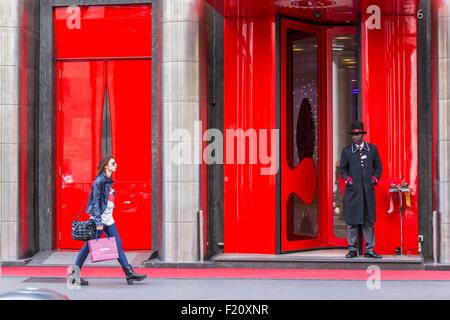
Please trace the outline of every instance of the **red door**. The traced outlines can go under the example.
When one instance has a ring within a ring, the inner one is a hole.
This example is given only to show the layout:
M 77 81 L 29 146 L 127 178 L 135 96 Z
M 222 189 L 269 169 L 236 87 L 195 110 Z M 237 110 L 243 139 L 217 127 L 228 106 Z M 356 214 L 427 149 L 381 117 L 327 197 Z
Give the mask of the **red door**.
M 353 28 L 335 28 L 312 25 L 290 20 L 282 20 L 281 61 L 281 229 L 281 252 L 288 252 L 325 247 L 346 246 L 345 239 L 341 233 L 337 234 L 334 224 L 339 222 L 334 212 L 336 195 L 334 158 L 336 158 L 333 133 L 333 104 L 336 100 L 333 94 L 334 82 L 339 82 L 340 73 L 333 74 L 334 51 L 348 49 L 333 47 L 333 37 L 338 34 L 354 34 Z
M 112 152 L 118 165 L 116 173 L 114 177 L 116 194 L 114 216 L 118 229 L 123 235 L 124 249 L 151 249 L 151 195 L 152 187 L 151 180 L 152 158 L 151 85 L 151 60 L 118 60 L 107 62 L 107 86 L 109 93 L 111 113 Z
M 82 243 L 71 240 L 71 223 L 86 204 L 85 200 L 87 199 L 92 181 L 95 176 L 96 161 L 100 158 L 101 146 L 101 129 L 102 111 L 105 83 L 105 62 L 83 62 L 57 63 L 57 104 L 58 108 L 57 117 L 57 221 L 57 249 L 78 249 Z M 82 214 L 80 219 L 89 219 L 86 215 Z
M 319 174 L 321 170 L 321 149 L 319 138 L 323 124 L 320 118 L 324 101 L 320 91 L 323 87 L 321 73 L 323 69 L 320 52 L 322 45 L 321 29 L 317 27 L 286 20 L 283 23 L 282 51 L 282 67 L 281 152 L 281 252 L 287 252 L 305 248 L 316 247 L 320 245 L 320 237 L 321 217 L 319 209 Z
M 112 153 L 118 164 L 117 172 L 114 177 L 116 194 L 114 218 L 120 232 L 125 249 L 150 249 L 151 245 L 151 60 L 72 61 L 57 62 L 57 102 L 58 107 L 57 124 L 57 223 L 58 235 L 57 248 L 62 249 L 78 249 L 83 243 L 71 240 L 71 224 L 81 209 L 82 213 L 81 219 L 89 219 L 84 211 L 92 182 L 96 175 L 96 166 L 102 154 Z
M 118 165 L 117 172 L 113 177 L 116 194 L 114 218 L 121 235 L 125 249 L 151 249 L 151 170 L 152 166 L 151 149 L 151 79 L 152 7 L 148 4 L 130 5 L 56 7 L 54 11 L 54 20 L 57 67 L 57 129 L 56 133 L 57 147 L 57 201 L 56 205 L 57 249 L 78 249 L 83 243 L 71 240 L 71 224 L 79 211 L 83 211 L 81 219 L 90 218 L 84 212 L 91 185 L 96 175 L 96 166 L 102 154 L 113 154 Z

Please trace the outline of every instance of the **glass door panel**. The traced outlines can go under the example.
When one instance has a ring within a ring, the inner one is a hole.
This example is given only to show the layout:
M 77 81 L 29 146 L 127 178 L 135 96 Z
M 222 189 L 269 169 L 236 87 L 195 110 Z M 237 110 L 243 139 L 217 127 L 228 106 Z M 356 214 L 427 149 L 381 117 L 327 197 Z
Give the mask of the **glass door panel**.
M 299 164 L 305 161 L 309 161 L 316 172 L 318 165 L 318 138 L 317 134 L 318 120 L 318 40 L 315 34 L 300 31 L 289 33 L 287 43 L 287 60 L 290 67 L 287 96 L 288 102 L 286 112 L 287 120 L 290 124 L 287 128 L 287 144 L 290 148 L 287 159 L 290 169 L 295 170 Z M 289 241 L 309 239 L 316 239 L 318 235 L 318 211 L 317 192 L 311 202 L 300 196 L 293 191 L 289 196 L 287 206 L 287 237 Z
M 345 184 L 339 175 L 339 171 L 341 150 L 347 145 L 351 143 L 351 139 L 348 132 L 352 121 L 358 119 L 358 81 L 357 42 L 356 35 L 352 34 L 340 34 L 332 36 L 332 80 L 333 98 L 332 102 L 333 106 L 333 168 L 333 226 L 335 238 L 346 238 L 346 225 L 343 218 L 343 200 Z
M 322 63 L 321 59 L 322 28 L 290 20 L 282 20 L 282 27 L 281 92 L 281 196 L 280 200 L 281 222 L 281 252 L 289 252 L 318 246 L 320 242 L 321 217 L 319 207 L 319 191 L 318 187 L 320 162 L 320 141 L 319 137 L 321 124 L 320 115 L 321 104 L 327 101 L 319 96 L 322 88 L 321 81 Z

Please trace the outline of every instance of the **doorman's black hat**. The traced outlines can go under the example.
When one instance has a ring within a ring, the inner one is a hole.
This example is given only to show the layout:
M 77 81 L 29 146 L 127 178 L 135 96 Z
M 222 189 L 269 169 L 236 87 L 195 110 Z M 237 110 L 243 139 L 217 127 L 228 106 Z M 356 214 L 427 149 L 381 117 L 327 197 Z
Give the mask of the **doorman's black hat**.
M 351 128 L 349 134 L 365 134 L 367 133 L 364 128 L 364 124 L 362 122 L 358 121 L 354 121 L 353 123 L 352 121 Z

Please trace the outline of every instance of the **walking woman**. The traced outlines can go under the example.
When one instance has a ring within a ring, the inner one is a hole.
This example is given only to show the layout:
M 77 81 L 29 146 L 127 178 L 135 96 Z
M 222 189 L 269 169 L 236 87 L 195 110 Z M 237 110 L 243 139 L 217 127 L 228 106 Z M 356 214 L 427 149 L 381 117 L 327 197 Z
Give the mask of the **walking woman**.
M 111 155 L 107 155 L 102 158 L 97 167 L 98 174 L 93 183 L 90 193 L 86 211 L 92 216 L 89 218 L 95 222 L 97 230 L 97 237 L 100 237 L 104 231 L 110 237 L 115 237 L 119 256 L 118 260 L 124 271 L 128 284 L 132 284 L 135 281 L 142 281 L 147 277 L 146 275 L 136 274 L 129 263 L 123 249 L 122 244 L 113 216 L 115 192 L 113 186 L 112 174 L 116 172 L 117 168 L 117 164 Z M 71 284 L 79 284 L 83 286 L 87 286 L 88 282 L 80 277 L 80 271 L 89 253 L 89 247 L 87 241 L 78 254 L 75 264 L 71 268 L 69 279 Z

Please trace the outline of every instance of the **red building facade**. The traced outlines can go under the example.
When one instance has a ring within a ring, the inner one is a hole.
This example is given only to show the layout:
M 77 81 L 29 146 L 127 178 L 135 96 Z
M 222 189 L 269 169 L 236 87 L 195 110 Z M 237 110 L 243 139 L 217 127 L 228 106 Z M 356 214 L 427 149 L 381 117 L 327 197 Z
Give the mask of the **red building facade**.
M 335 173 L 333 159 L 333 119 L 336 115 L 333 106 L 333 81 L 339 80 L 333 74 L 333 39 L 339 36 L 353 36 L 359 43 L 359 80 L 360 108 L 358 118 L 364 122 L 368 131 L 367 140 L 378 146 L 383 164 L 382 178 L 376 189 L 377 208 L 376 238 L 378 251 L 385 254 L 394 254 L 400 245 L 400 214 L 388 214 L 390 184 L 405 181 L 411 188 L 410 205 L 403 214 L 403 252 L 418 255 L 418 201 L 417 120 L 417 19 L 418 3 L 414 1 L 386 1 L 349 3 L 314 9 L 301 9 L 302 2 L 279 1 L 279 6 L 269 1 L 224 3 L 225 99 L 225 128 L 262 128 L 279 129 L 281 133 L 280 173 L 276 176 L 261 176 L 258 166 L 225 165 L 225 252 L 254 253 L 276 253 L 325 247 L 340 247 L 345 245 L 345 238 L 336 236 L 333 218 L 333 177 Z M 288 41 L 289 35 L 296 32 L 314 35 L 316 48 L 315 77 L 317 140 L 318 144 L 315 164 L 307 163 L 307 159 L 293 167 L 289 162 L 290 136 L 293 132 L 287 109 L 292 107 L 293 85 L 288 83 L 292 77 L 292 63 L 288 61 L 292 50 L 296 51 Z M 289 228 L 293 228 L 294 213 L 289 198 L 294 193 L 304 204 L 316 196 L 315 229 L 312 235 L 289 240 Z M 370 11 L 370 5 L 375 5 L 375 11 Z M 380 25 L 373 27 L 374 21 Z
M 207 260 L 218 254 L 262 254 L 277 255 L 320 249 L 347 248 L 343 219 L 343 182 L 338 173 L 340 152 L 351 141 L 347 132 L 353 120 L 362 120 L 368 132 L 365 140 L 377 145 L 383 165 L 382 176 L 376 188 L 376 251 L 385 255 L 401 254 L 433 258 L 432 214 L 443 198 L 436 186 L 439 171 L 434 144 L 439 140 L 438 87 L 436 62 L 431 57 L 443 51 L 440 38 L 431 41 L 437 25 L 430 22 L 433 11 L 446 18 L 446 1 L 392 0 L 336 0 L 332 1 L 236 0 L 83 1 L 47 0 L 40 3 L 39 115 L 35 156 L 21 155 L 21 189 L 31 177 L 38 182 L 33 202 L 22 201 L 21 235 L 10 241 L 22 247 L 13 258 L 22 258 L 40 250 L 75 250 L 82 244 L 70 240 L 70 224 L 82 208 L 96 173 L 96 164 L 102 154 L 112 153 L 119 165 L 115 181 L 117 196 L 115 215 L 126 250 L 145 250 L 166 262 L 187 262 Z M 222 145 L 214 151 L 223 153 L 222 162 L 206 163 L 203 156 L 212 135 L 222 133 Z M 174 165 L 170 153 L 179 142 L 193 149 L 193 162 Z M 403 186 L 401 209 L 398 193 L 392 193 L 392 186 Z M 171 134 L 181 129 L 190 137 L 176 138 Z M 30 122 L 30 114 L 24 113 L 21 122 Z M 199 154 L 204 161 L 194 161 Z

